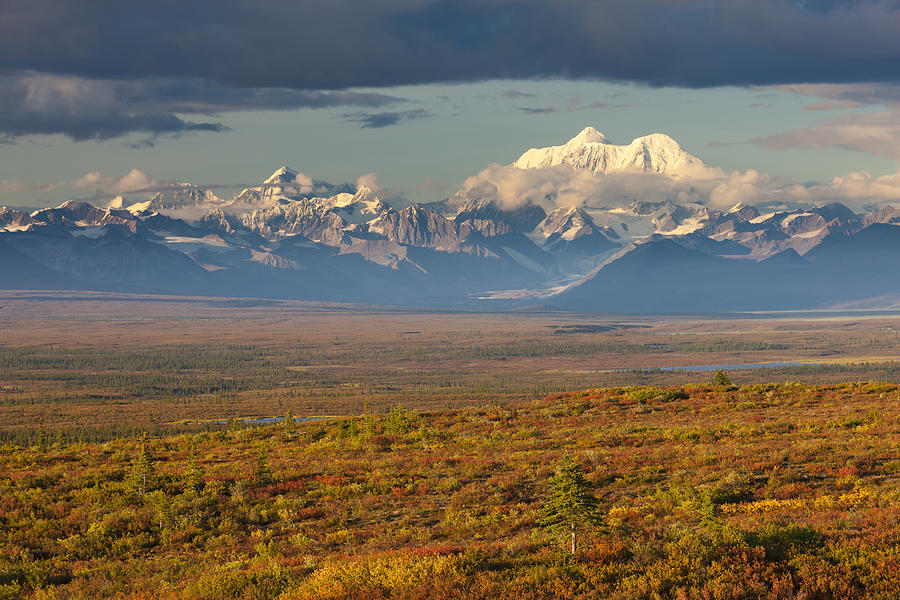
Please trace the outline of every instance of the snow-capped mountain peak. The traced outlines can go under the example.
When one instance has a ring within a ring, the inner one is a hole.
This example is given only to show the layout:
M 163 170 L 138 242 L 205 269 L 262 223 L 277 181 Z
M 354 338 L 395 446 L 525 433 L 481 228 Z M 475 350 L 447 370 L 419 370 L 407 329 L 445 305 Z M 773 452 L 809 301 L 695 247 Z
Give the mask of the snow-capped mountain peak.
M 277 170 L 262 183 L 266 185 L 291 183 L 296 182 L 297 172 L 285 166 L 282 166 Z
M 0 206 L 0 232 L 7 231 L 22 231 L 27 230 L 32 227 L 34 221 L 28 213 L 3 206 Z
M 320 199 L 316 198 L 311 200 L 329 209 L 337 211 L 347 221 L 352 224 L 356 224 L 370 220 L 390 210 L 390 206 L 383 202 L 372 189 L 366 186 L 360 186 L 355 194 L 343 193 L 327 198 Z
M 120 195 L 108 204 L 107 208 L 114 209 L 123 208 L 134 214 L 139 214 L 149 212 L 176 211 L 182 209 L 202 206 L 211 207 L 224 205 L 224 201 L 216 196 L 210 189 L 187 183 L 175 183 L 168 189 L 155 193 L 149 200 L 124 206 L 124 200 Z
M 244 207 L 270 207 L 284 204 L 305 196 L 312 191 L 312 180 L 306 181 L 298 181 L 298 173 L 283 165 L 273 173 L 258 186 L 245 188 L 231 203 Z
M 529 149 L 512 166 L 524 169 L 542 168 L 563 165 L 590 170 L 597 174 L 605 174 L 615 172 L 644 172 L 670 174 L 677 174 L 686 168 L 703 164 L 701 160 L 686 152 L 676 141 L 666 134 L 656 133 L 634 139 L 628 145 L 617 145 L 610 143 L 602 133 L 593 127 L 587 127 L 563 145 Z
M 591 126 L 587 126 L 580 133 L 569 141 L 568 144 L 600 143 L 606 143 L 607 141 L 606 137 L 602 132 Z
M 358 201 L 369 202 L 378 199 L 375 191 L 371 188 L 367 186 L 361 185 L 353 196 L 354 201 Z

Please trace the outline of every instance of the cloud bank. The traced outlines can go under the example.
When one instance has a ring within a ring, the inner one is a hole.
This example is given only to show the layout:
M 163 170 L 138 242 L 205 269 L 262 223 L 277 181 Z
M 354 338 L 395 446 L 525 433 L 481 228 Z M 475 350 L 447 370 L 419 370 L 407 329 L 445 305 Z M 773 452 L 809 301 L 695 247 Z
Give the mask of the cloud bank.
M 731 172 L 704 165 L 685 175 L 675 176 L 653 173 L 627 172 L 598 175 L 589 170 L 573 168 L 566 165 L 531 169 L 523 169 L 505 165 L 493 164 L 466 180 L 453 201 L 459 203 L 469 200 L 489 200 L 506 209 L 512 209 L 530 203 L 538 204 L 549 212 L 558 207 L 576 207 L 604 209 L 626 208 L 635 201 L 654 202 L 670 201 L 679 204 L 699 203 L 715 210 L 724 211 L 739 203 L 766 208 L 802 207 L 840 202 L 855 210 L 867 211 L 900 202 L 900 172 L 875 178 L 867 172 L 857 172 L 834 178 L 831 182 L 817 185 L 803 185 L 752 170 Z
M 206 120 L 199 122 L 182 118 L 185 114 L 208 117 L 219 112 L 241 110 L 285 110 L 303 108 L 325 108 L 338 106 L 381 107 L 404 101 L 404 99 L 382 94 L 345 91 L 302 91 L 279 88 L 234 88 L 203 80 L 152 79 L 135 81 L 113 80 L 99 80 L 27 72 L 23 74 L 0 76 L 0 134 L 11 140 L 19 136 L 33 134 L 62 134 L 76 141 L 109 139 L 132 133 L 143 133 L 151 136 L 174 135 L 197 131 L 220 132 L 228 129 L 220 123 Z
M 236 0 L 158 1 L 154 2 L 89 0 L 65 4 L 54 0 L 3 0 L 0 27 L 0 69 L 30 70 L 93 78 L 204 78 L 240 87 L 281 87 L 297 89 L 339 89 L 354 86 L 378 86 L 500 78 L 579 77 L 635 81 L 658 85 L 701 86 L 825 82 L 880 81 L 898 78 L 900 4 L 895 0 L 731 0 L 727 2 L 712 0 L 556 0 L 386 0 L 313 2 Z
M 351 91 L 347 88 L 503 79 L 552 78 L 607 80 L 690 87 L 828 83 L 878 83 L 900 81 L 900 0 L 554 0 L 333 0 L 326 2 L 283 0 L 108 1 L 0 0 L 0 130 L 7 138 L 36 133 L 62 133 L 74 139 L 104 139 L 132 132 L 175 135 L 195 131 L 223 131 L 220 122 L 188 119 L 182 116 L 240 110 L 339 106 L 382 107 L 398 99 Z M 388 126 L 419 117 L 414 111 L 364 112 L 354 117 L 364 127 Z

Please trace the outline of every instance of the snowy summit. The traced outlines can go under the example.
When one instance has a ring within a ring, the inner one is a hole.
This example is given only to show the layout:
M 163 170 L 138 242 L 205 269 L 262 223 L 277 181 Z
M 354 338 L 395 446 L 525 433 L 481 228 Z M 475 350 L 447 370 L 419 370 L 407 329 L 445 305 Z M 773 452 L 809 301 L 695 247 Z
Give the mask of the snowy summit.
M 609 142 L 603 133 L 592 127 L 587 127 L 563 145 L 529 149 L 511 165 L 523 169 L 529 169 L 564 165 L 588 169 L 597 174 L 634 171 L 667 174 L 678 174 L 688 168 L 704 165 L 700 159 L 688 153 L 673 139 L 665 134 L 657 133 L 637 138 L 627 145 L 616 145 Z

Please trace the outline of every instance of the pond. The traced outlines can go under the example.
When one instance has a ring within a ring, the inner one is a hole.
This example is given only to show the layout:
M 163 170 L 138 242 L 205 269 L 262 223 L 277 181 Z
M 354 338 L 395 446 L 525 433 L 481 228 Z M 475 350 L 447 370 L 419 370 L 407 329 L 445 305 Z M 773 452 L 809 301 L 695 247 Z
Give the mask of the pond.
M 670 366 L 654 368 L 644 368 L 636 370 L 647 371 L 657 370 L 664 371 L 707 371 L 730 370 L 746 370 L 792 366 L 819 366 L 826 363 L 818 362 L 783 361 L 777 362 L 739 364 L 700 365 L 678 366 Z

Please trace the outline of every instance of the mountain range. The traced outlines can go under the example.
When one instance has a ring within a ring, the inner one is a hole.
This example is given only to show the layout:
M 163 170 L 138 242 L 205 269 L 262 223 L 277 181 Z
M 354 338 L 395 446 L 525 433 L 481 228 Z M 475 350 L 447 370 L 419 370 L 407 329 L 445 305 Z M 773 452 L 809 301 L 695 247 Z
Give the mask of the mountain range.
M 536 305 L 582 311 L 617 312 L 695 312 L 895 306 L 900 303 L 900 281 L 893 266 L 900 255 L 900 211 L 888 206 L 862 215 L 839 203 L 802 206 L 738 203 L 725 210 L 696 198 L 644 198 L 637 191 L 628 202 L 611 202 L 601 194 L 579 199 L 567 195 L 571 175 L 590 182 L 625 174 L 630 178 L 688 178 L 708 167 L 663 133 L 638 138 L 625 145 L 614 145 L 590 126 L 563 145 L 528 150 L 502 172 L 538 183 L 539 194 L 519 194 L 501 184 L 473 185 L 435 203 L 393 207 L 372 187 L 316 181 L 284 166 L 260 183 L 227 200 L 202 187 L 182 182 L 137 202 L 118 198 L 105 207 L 77 200 L 31 212 L 0 207 L 0 289 L 71 289 L 297 299 L 443 307 L 508 308 Z

